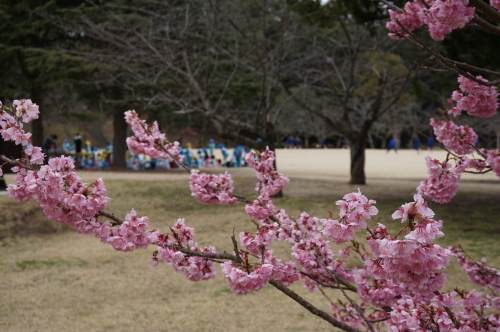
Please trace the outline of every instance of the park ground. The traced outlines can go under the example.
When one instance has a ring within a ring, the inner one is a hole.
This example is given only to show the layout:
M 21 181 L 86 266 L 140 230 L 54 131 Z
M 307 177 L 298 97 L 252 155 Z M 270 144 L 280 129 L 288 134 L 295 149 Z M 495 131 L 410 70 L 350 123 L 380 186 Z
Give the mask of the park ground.
M 6 196 L 0 197 L 0 331 L 302 331 L 333 330 L 328 324 L 313 316 L 269 285 L 260 291 L 243 296 L 232 293 L 218 269 L 218 278 L 206 282 L 194 283 L 175 273 L 167 264 L 153 267 L 147 262 L 154 248 L 128 253 L 117 252 L 93 238 L 76 234 L 70 229 L 46 220 L 34 202 L 23 204 L 16 203 Z M 111 200 L 107 210 L 123 217 L 132 208 L 149 217 L 153 227 L 165 231 L 179 218 L 185 218 L 187 225 L 195 228 L 197 241 L 202 246 L 213 245 L 220 251 L 231 251 L 230 234 L 254 229 L 242 206 L 209 206 L 192 199 L 187 185 L 188 175 L 181 172 L 154 172 L 78 172 L 86 182 L 103 176 Z M 463 180 L 458 194 L 449 205 L 431 205 L 438 219 L 444 220 L 445 237 L 437 241 L 444 246 L 460 243 L 475 260 L 485 256 L 493 267 L 500 267 L 500 201 L 498 179 L 492 174 L 476 176 L 468 175 Z M 275 200 L 275 205 L 294 215 L 305 211 L 312 215 L 325 218 L 336 212 L 335 201 L 358 187 L 348 184 L 349 150 L 281 150 L 277 152 L 279 170 L 292 178 L 284 191 L 285 198 Z M 379 150 L 368 150 L 366 169 L 368 184 L 359 188 L 368 198 L 376 199 L 380 214 L 370 223 L 382 222 L 394 231 L 400 224 L 389 216 L 402 204 L 411 200 L 419 181 L 426 177 L 425 155 L 443 159 L 447 156 L 443 151 L 417 151 L 403 150 L 389 153 Z M 228 169 L 235 179 L 235 191 L 250 197 L 256 182 L 252 169 Z M 456 286 L 467 289 L 474 288 L 453 261 L 447 269 L 448 279 L 445 288 L 449 291 Z M 309 293 L 297 282 L 291 288 L 327 312 L 329 303 L 319 292 Z M 289 259 L 289 245 L 277 243 L 274 249 L 278 257 Z M 334 302 L 342 297 L 331 291 L 329 295 Z M 342 246 L 331 246 L 335 253 Z M 7 181 L 12 184 L 12 177 L 7 175 Z M 349 261 L 351 267 L 357 262 Z

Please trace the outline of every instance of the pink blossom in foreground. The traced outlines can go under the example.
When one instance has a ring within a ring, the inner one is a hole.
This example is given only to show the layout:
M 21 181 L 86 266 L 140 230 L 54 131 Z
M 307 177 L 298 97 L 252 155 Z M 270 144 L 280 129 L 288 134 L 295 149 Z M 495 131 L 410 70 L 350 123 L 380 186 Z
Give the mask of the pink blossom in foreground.
M 490 150 L 482 149 L 481 152 L 482 153 L 486 156 L 486 160 L 489 165 L 498 177 L 500 177 L 500 151 L 499 149 L 495 150 Z
M 398 240 L 386 237 L 382 238 L 372 236 L 369 242 L 374 254 L 374 259 L 365 261 L 368 274 L 379 280 L 390 280 L 416 292 L 425 295 L 441 289 L 447 276 L 440 272 L 449 261 L 451 251 L 429 242 L 443 235 L 440 231 L 443 223 L 429 219 L 435 214 L 427 206 L 420 195 L 414 195 L 414 202 L 405 204 L 393 214 L 393 218 L 399 218 L 408 222 L 410 226 L 415 228 L 407 236 L 407 240 Z
M 400 13 L 389 8 L 389 13 L 391 20 L 386 25 L 387 29 L 394 32 L 389 33 L 389 37 L 396 39 L 401 39 L 402 37 L 407 35 L 396 22 L 398 20 L 400 21 L 401 25 L 405 27 L 407 30 L 412 31 L 423 25 L 422 19 L 425 17 L 426 7 L 418 1 L 410 1 L 405 4 L 403 13 Z
M 452 109 L 448 112 L 457 116 L 459 115 L 461 110 L 465 111 L 470 115 L 484 118 L 488 118 L 496 114 L 499 105 L 498 102 L 498 92 L 496 86 L 485 86 L 478 83 L 463 76 L 459 76 L 458 81 L 460 84 L 460 91 L 454 91 L 452 95 L 452 99 L 457 102 L 457 106 Z M 487 83 L 488 81 L 480 76 L 476 78 Z
M 463 167 L 459 167 L 451 168 L 451 164 L 445 161 L 441 162 L 435 159 L 431 159 L 430 157 L 426 157 L 426 160 L 430 177 L 421 182 L 417 188 L 418 193 L 422 196 L 426 198 L 441 204 L 448 203 L 456 194 L 463 169 Z
M 286 286 L 290 285 L 299 279 L 299 271 L 295 268 L 295 263 L 291 262 L 282 263 L 280 259 L 277 258 L 272 255 L 272 250 L 265 251 L 264 263 L 272 265 L 273 269 L 270 277 Z
M 444 235 L 441 231 L 443 222 L 439 221 L 433 220 L 434 213 L 427 205 L 421 195 L 417 194 L 414 197 L 414 202 L 403 204 L 401 208 L 394 212 L 392 216 L 395 220 L 401 218 L 403 223 L 409 221 L 414 229 L 404 237 L 409 240 L 414 240 L 421 243 L 428 243 L 437 238 L 444 236 Z
M 22 118 L 22 122 L 28 123 L 35 119 L 39 118 L 39 106 L 35 104 L 29 99 L 25 99 L 21 100 L 14 100 L 13 104 L 16 106 L 16 115 L 18 118 Z
M 496 9 L 500 11 L 500 0 L 490 0 L 490 5 Z
M 305 272 L 314 279 L 310 281 L 314 284 L 316 281 L 322 284 L 336 284 L 330 280 L 333 278 L 328 273 L 334 273 L 348 281 L 352 281 L 353 277 L 352 272 L 346 271 L 345 268 L 345 262 L 341 262 L 335 259 L 331 250 L 326 241 L 321 236 L 310 238 L 302 239 L 292 247 L 292 255 L 296 262 L 300 264 Z M 330 272 L 325 274 L 325 269 Z
M 149 227 L 148 217 L 138 217 L 136 211 L 132 209 L 130 213 L 126 215 L 125 220 L 121 225 L 110 229 L 110 235 L 106 240 L 106 242 L 112 245 L 115 250 L 127 252 L 128 251 L 132 251 L 141 248 L 146 248 L 157 240 L 157 233 L 145 232 Z
M 390 280 L 378 280 L 366 278 L 359 274 L 354 274 L 354 280 L 358 289 L 358 294 L 363 301 L 368 302 L 380 307 L 387 306 L 392 306 L 392 305 L 404 291 L 404 288 L 394 283 Z
M 163 247 L 158 247 L 158 252 L 164 261 L 170 265 L 177 272 L 183 273 L 190 281 L 200 281 L 212 279 L 216 277 L 216 271 L 212 261 L 196 256 L 189 257 L 179 251 Z M 215 253 L 215 247 L 207 247 L 200 250 L 197 246 L 189 248 L 194 251 L 200 251 L 210 253 Z
M 153 158 L 162 159 L 167 159 L 171 156 L 178 159 L 180 158 L 179 143 L 175 142 L 171 143 L 167 141 L 165 134 L 160 132 L 157 122 L 155 122 L 150 126 L 147 125 L 145 121 L 140 119 L 134 110 L 125 112 L 125 120 L 131 127 L 135 136 L 127 138 L 127 145 L 132 152 L 139 154 L 145 154 Z
M 39 165 L 43 164 L 43 163 L 45 156 L 42 152 L 42 148 L 31 145 L 29 145 L 25 150 L 26 155 L 30 157 L 30 163 Z
M 250 291 L 257 291 L 264 287 L 268 282 L 273 270 L 273 266 L 270 264 L 264 264 L 261 266 L 257 266 L 251 271 L 245 271 L 235 266 L 232 261 L 228 261 L 221 264 L 223 273 L 231 289 L 238 294 L 246 294 Z
M 277 194 L 289 181 L 289 179 L 279 172 L 275 170 L 274 165 L 275 159 L 274 152 L 267 147 L 265 151 L 261 153 L 258 158 L 253 152 L 249 152 L 245 157 L 246 162 L 253 167 L 256 175 L 260 182 L 256 189 L 259 194 L 266 194 L 270 196 Z
M 447 34 L 454 30 L 463 28 L 474 16 L 475 8 L 467 6 L 469 2 L 468 0 L 424 0 L 415 0 L 407 2 L 404 7 L 404 12 L 402 13 L 389 9 L 389 13 L 391 20 L 386 24 L 386 28 L 392 32 L 388 33 L 391 38 L 400 39 L 408 34 L 397 24 L 398 19 L 402 26 L 410 32 L 421 26 L 425 25 L 433 39 L 437 41 L 443 40 Z
M 252 204 L 246 204 L 245 209 L 246 213 L 251 217 L 258 220 L 264 220 L 273 214 L 275 207 L 269 197 L 268 193 L 263 193 L 257 197 Z
M 62 156 L 63 157 L 51 158 L 48 165 L 42 166 L 38 172 L 23 169 L 13 168 L 13 172 L 18 172 L 14 179 L 16 183 L 8 186 L 8 195 L 18 201 L 23 202 L 35 197 L 39 202 L 44 212 L 49 218 L 61 223 L 73 223 L 80 220 L 92 218 L 101 210 L 105 207 L 108 199 L 105 195 L 106 190 L 101 179 L 95 181 L 94 183 L 87 185 L 81 182 L 79 177 L 73 172 L 74 168 L 74 163 L 71 158 Z
M 429 15 L 426 23 L 430 25 L 429 30 L 434 40 L 443 40 L 445 35 L 454 30 L 463 28 L 468 22 L 474 18 L 475 8 L 466 6 L 469 4 L 469 0 L 447 0 L 445 1 L 438 0 L 434 1 L 429 9 Z M 443 32 L 433 33 L 433 28 L 437 23 L 447 28 L 438 28 L 443 30 Z
M 315 238 L 321 236 L 320 231 L 325 220 L 310 216 L 305 212 L 301 213 L 297 218 L 289 218 L 285 211 L 281 209 L 275 214 L 275 218 L 280 222 L 277 228 L 277 241 L 285 241 L 291 243 L 299 242 L 303 238 Z
M 276 228 L 273 224 L 272 226 L 264 226 L 260 227 L 257 233 L 240 232 L 239 235 L 240 240 L 244 249 L 250 253 L 255 255 L 260 256 L 263 249 L 265 250 L 269 249 L 272 240 L 276 239 Z
M 193 197 L 208 204 L 216 204 L 218 203 L 233 204 L 237 202 L 236 198 L 231 196 L 233 189 L 233 182 L 230 174 L 226 173 L 217 175 L 211 175 L 202 173 L 198 170 L 192 170 L 191 173 L 189 186 Z
M 468 126 L 459 126 L 451 121 L 439 121 L 433 118 L 432 117 L 430 123 L 434 130 L 434 134 L 436 135 L 436 139 L 446 147 L 460 155 L 468 154 L 474 151 L 474 145 L 478 138 L 477 134 Z
M 454 247 L 450 247 L 452 254 L 456 259 L 460 265 L 471 281 L 479 285 L 490 288 L 497 292 L 500 292 L 500 271 L 494 268 L 490 267 L 486 265 L 486 259 L 483 258 L 480 262 L 470 262 L 466 257 L 462 251 Z
M 440 272 L 449 261 L 449 250 L 443 248 L 435 244 L 420 244 L 412 240 L 396 240 L 385 239 L 381 240 L 375 240 L 378 244 L 379 255 L 375 259 L 365 261 L 365 265 L 369 273 L 377 279 L 381 280 L 388 279 L 421 294 L 428 294 L 441 289 L 446 278 L 446 275 Z
M 344 200 L 337 201 L 336 204 L 340 209 L 339 217 L 338 220 L 334 220 L 328 219 L 324 221 L 325 225 L 323 232 L 324 235 L 336 244 L 342 244 L 353 239 L 355 234 L 355 230 L 367 228 L 366 220 L 371 219 L 371 216 L 378 214 L 378 209 L 373 205 L 377 202 L 373 200 L 368 200 L 358 189 L 358 193 L 353 192 L 344 196 Z

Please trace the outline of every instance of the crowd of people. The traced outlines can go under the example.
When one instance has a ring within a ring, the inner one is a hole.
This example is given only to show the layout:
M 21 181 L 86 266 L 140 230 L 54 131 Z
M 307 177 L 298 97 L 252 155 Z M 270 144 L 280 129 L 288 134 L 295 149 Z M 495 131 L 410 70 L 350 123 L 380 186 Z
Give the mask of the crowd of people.
M 113 143 L 111 142 L 103 149 L 93 146 L 88 139 L 84 142 L 79 132 L 74 136 L 72 144 L 68 138 L 64 139 L 64 143 L 59 147 L 56 142 L 59 136 L 53 135 L 48 137 L 42 147 L 42 151 L 46 154 L 47 158 L 51 156 L 64 155 L 72 157 L 75 161 L 75 163 L 80 169 L 95 170 L 104 170 L 112 168 L 113 158 Z M 190 168 L 243 167 L 247 166 L 245 162 L 245 155 L 252 150 L 247 147 L 240 145 L 231 150 L 227 148 L 222 143 L 216 144 L 215 139 L 210 139 L 208 146 L 197 149 L 193 149 L 191 142 L 180 148 L 181 154 L 181 161 Z M 148 156 L 137 154 L 127 151 L 126 156 L 126 160 L 127 168 L 134 170 L 159 169 L 178 169 L 180 167 L 176 161 L 172 159 L 153 159 Z M 302 142 L 300 137 L 294 137 L 290 135 L 285 139 L 285 147 L 288 149 L 298 149 L 302 148 Z M 411 147 L 419 153 L 421 146 L 420 136 L 414 135 L 411 142 Z M 393 150 L 397 153 L 397 141 L 392 137 L 388 142 L 387 147 L 387 153 Z M 347 141 L 343 136 L 340 142 L 340 148 L 345 149 L 349 148 Z M 323 137 L 317 147 L 327 149 L 326 137 Z M 432 150 L 434 146 L 434 142 L 432 138 L 427 138 L 427 149 Z M 216 157 L 215 150 L 220 148 L 220 155 Z
M 245 156 L 250 150 L 249 148 L 239 145 L 231 151 L 221 143 L 217 145 L 214 139 L 210 139 L 208 146 L 203 148 L 195 149 L 192 147 L 191 143 L 187 143 L 185 146 L 180 148 L 181 156 L 181 161 L 190 168 L 204 168 L 227 167 L 246 167 Z M 181 168 L 174 159 L 154 159 L 144 155 L 127 152 L 126 161 L 127 159 L 127 167 L 134 170 L 157 169 L 176 169 Z M 215 153 L 216 148 L 220 148 L 221 156 L 217 157 Z
M 100 149 L 96 146 L 92 146 L 91 141 L 88 140 L 84 142 L 80 133 L 76 133 L 73 139 L 73 145 L 68 138 L 64 139 L 63 145 L 58 146 L 57 143 L 58 135 L 50 135 L 45 141 L 42 147 L 42 151 L 45 153 L 46 157 L 58 156 L 63 155 L 72 157 L 75 161 L 76 166 L 81 169 L 98 169 L 103 170 L 110 169 L 112 165 L 113 145 L 111 141 L 104 149 Z

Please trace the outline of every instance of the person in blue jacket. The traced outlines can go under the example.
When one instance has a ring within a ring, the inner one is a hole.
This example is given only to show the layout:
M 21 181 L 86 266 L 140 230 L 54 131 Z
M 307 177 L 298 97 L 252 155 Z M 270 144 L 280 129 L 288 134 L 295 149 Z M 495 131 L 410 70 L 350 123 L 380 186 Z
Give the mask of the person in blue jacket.
M 396 153 L 397 155 L 397 151 L 396 142 L 394 138 L 391 138 L 388 144 L 387 150 L 386 154 L 387 153 L 391 150 L 393 149 Z

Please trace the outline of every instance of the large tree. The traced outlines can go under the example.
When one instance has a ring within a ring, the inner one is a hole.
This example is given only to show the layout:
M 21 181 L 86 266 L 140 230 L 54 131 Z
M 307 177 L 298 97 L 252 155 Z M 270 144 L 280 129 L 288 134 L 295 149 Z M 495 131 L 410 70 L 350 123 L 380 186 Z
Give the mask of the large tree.
M 411 97 L 408 92 L 411 71 L 402 59 L 394 52 L 397 42 L 389 40 L 382 35 L 386 33 L 379 28 L 374 28 L 370 31 L 359 25 L 347 15 L 337 15 L 328 28 L 324 27 L 320 24 L 310 24 L 309 29 L 313 30 L 307 35 L 307 39 L 300 42 L 300 47 L 295 55 L 296 59 L 283 74 L 282 84 L 288 95 L 292 98 L 296 105 L 323 119 L 332 129 L 349 140 L 351 151 L 350 184 L 366 184 L 366 178 L 364 170 L 365 160 L 365 151 L 369 138 L 370 131 L 376 121 L 396 108 L 411 102 Z M 300 97 L 294 92 L 299 89 L 303 91 Z

